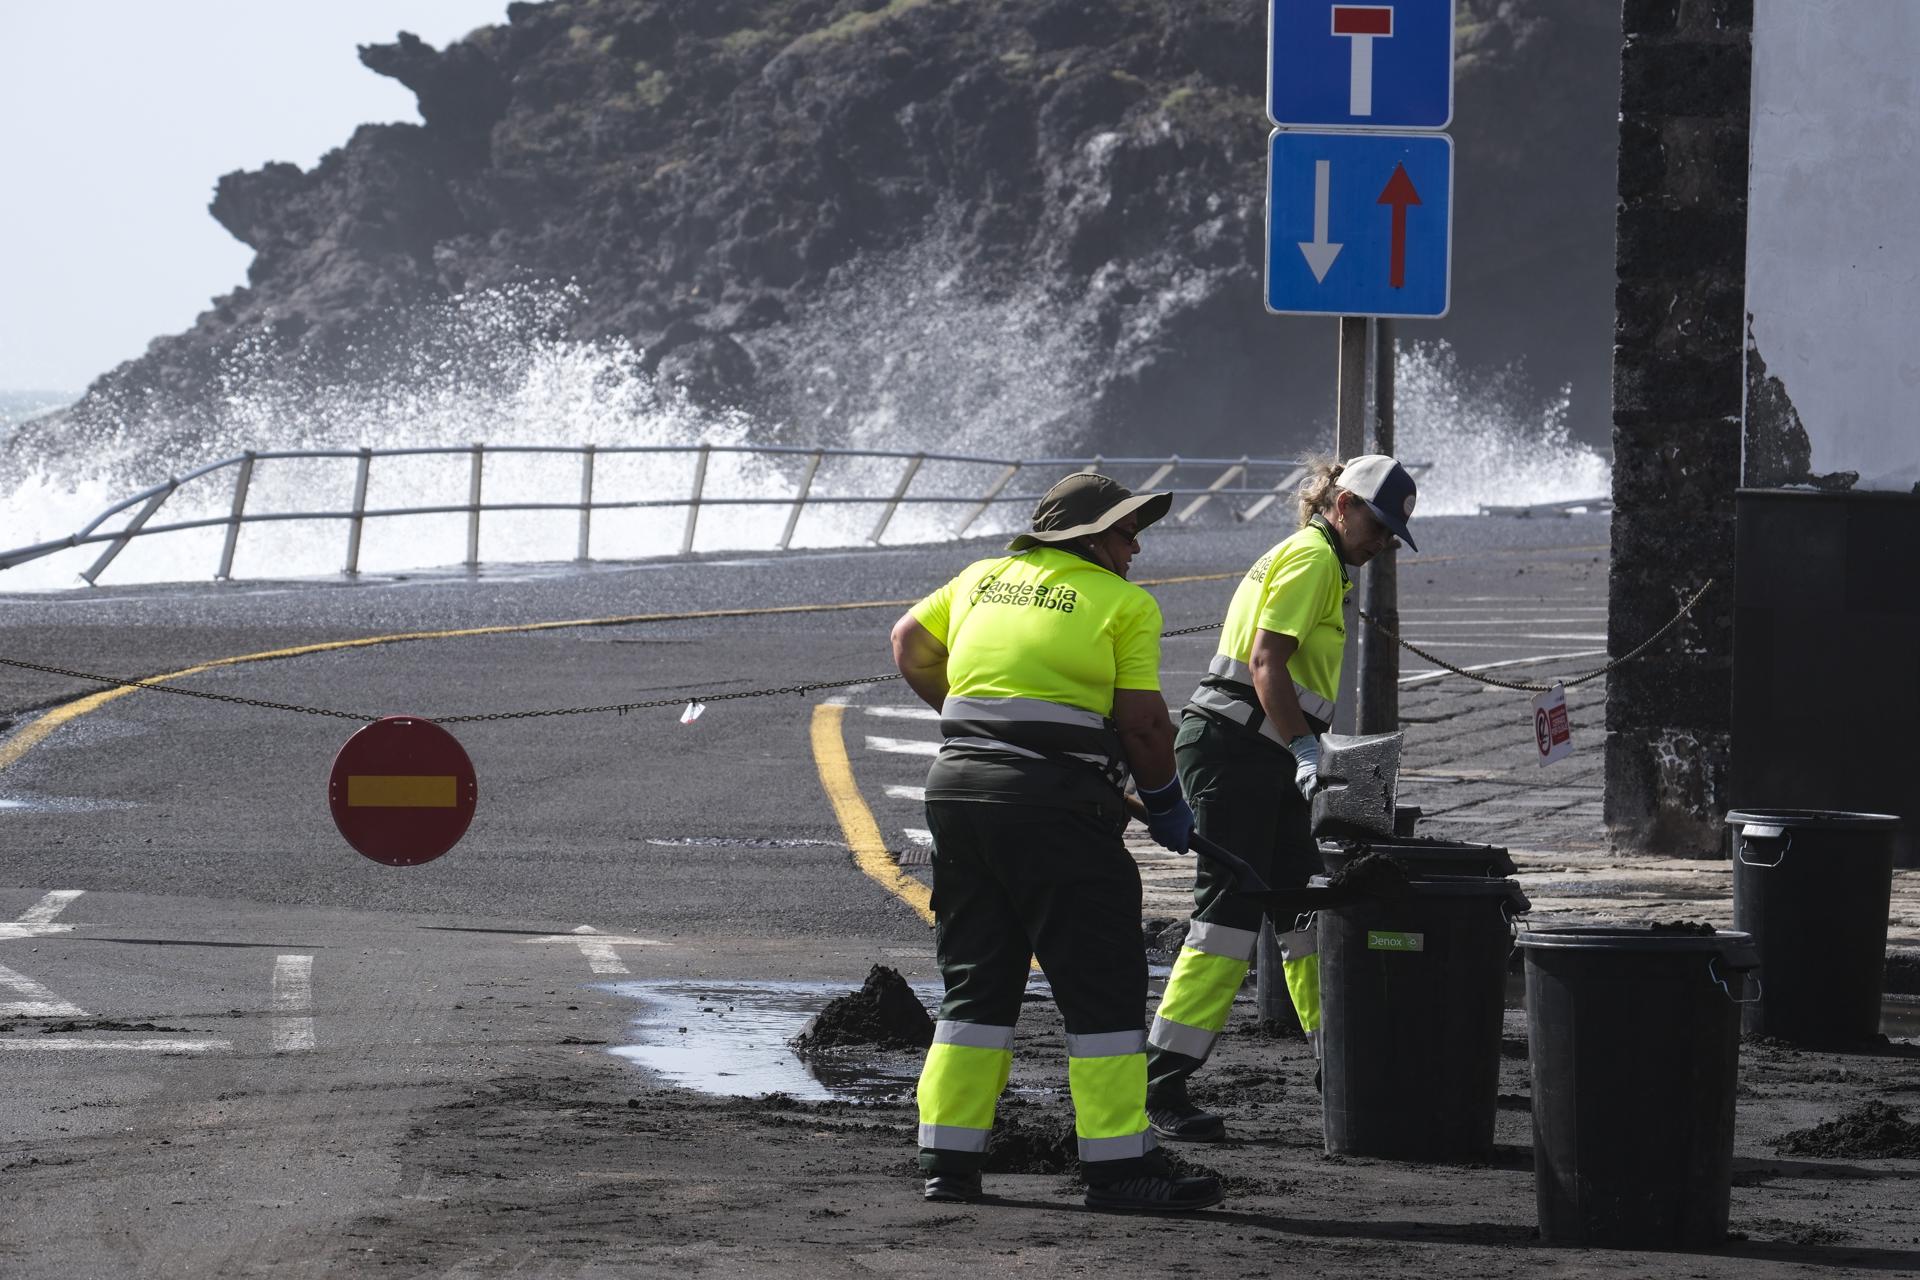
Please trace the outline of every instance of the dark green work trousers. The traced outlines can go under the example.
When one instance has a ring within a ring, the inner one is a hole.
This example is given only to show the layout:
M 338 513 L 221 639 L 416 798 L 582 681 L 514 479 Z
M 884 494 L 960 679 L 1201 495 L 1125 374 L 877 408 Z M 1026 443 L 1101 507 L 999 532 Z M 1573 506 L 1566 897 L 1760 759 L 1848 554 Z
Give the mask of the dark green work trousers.
M 1311 829 L 1311 810 L 1294 785 L 1295 760 L 1285 748 L 1249 729 L 1188 709 L 1183 715 L 1175 746 L 1176 763 L 1200 833 L 1244 860 L 1275 889 L 1305 886 L 1309 877 L 1325 872 Z M 1258 932 L 1265 913 L 1257 903 L 1233 891 L 1232 874 L 1197 855 L 1194 920 Z M 1149 1095 L 1182 1082 L 1203 1064 L 1200 1059 L 1155 1046 L 1148 1050 Z M 1273 922 L 1279 932 L 1291 931 L 1297 922 L 1289 918 Z
M 1070 1036 L 1143 1030 L 1148 975 L 1141 931 L 1142 891 L 1138 868 L 1120 839 L 1126 820 L 1116 792 L 1111 805 L 1075 808 L 956 800 L 928 800 L 926 808 L 934 843 L 932 904 L 936 917 L 936 950 L 946 990 L 939 1019 L 1010 1028 L 1017 1022 L 1033 958 L 1038 958 Z M 1126 1178 L 1145 1170 L 1145 1161 L 1102 1161 L 1102 1178 Z M 922 1166 L 930 1172 L 975 1163 L 922 1151 Z

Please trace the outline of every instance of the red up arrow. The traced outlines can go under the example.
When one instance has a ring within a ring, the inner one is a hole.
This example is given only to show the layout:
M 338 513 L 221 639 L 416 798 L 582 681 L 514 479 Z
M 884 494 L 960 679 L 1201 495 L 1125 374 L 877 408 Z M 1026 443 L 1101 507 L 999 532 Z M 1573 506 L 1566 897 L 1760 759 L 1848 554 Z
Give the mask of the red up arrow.
M 1406 216 L 1407 206 L 1421 204 L 1418 193 L 1402 164 L 1396 164 L 1395 171 L 1376 202 L 1392 206 L 1390 287 L 1403 288 L 1405 283 Z

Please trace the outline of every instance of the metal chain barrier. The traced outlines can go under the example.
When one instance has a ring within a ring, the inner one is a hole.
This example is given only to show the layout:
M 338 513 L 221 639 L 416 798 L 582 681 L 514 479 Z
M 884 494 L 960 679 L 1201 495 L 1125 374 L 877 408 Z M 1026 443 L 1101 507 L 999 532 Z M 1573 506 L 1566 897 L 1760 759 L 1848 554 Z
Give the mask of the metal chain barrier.
M 856 678 L 802 683 L 778 687 L 580 707 L 457 715 L 433 718 L 441 725 L 615 712 L 619 714 L 693 704 L 804 694 L 903 679 L 898 672 Z M 0 657 L 1 665 L 113 686 L 158 692 L 272 710 L 300 713 L 371 723 L 380 716 L 216 693 L 149 681 L 125 679 Z M 1357 611 L 1362 619 L 1419 657 L 1449 672 L 1483 684 L 1523 692 L 1543 692 L 1553 686 L 1531 682 L 1509 681 L 1476 673 L 1445 661 L 1408 641 L 1363 611 Z M 1715 582 L 1710 578 L 1665 625 L 1632 651 L 1598 668 L 1560 683 L 1569 688 L 1597 679 L 1646 652 L 1684 619 Z M 1162 639 L 1218 630 L 1219 622 L 1164 631 Z
M 1408 641 L 1364 611 L 1355 610 L 1368 624 L 1418 656 L 1453 674 L 1490 686 L 1525 692 L 1547 692 L 1554 686 L 1532 682 L 1509 681 L 1476 673 L 1445 661 Z M 1715 584 L 1715 579 L 1708 579 L 1666 624 L 1628 653 L 1597 668 L 1559 683 L 1564 687 L 1573 687 L 1604 676 L 1619 667 L 1636 659 L 1658 642 L 1687 616 L 1697 603 Z

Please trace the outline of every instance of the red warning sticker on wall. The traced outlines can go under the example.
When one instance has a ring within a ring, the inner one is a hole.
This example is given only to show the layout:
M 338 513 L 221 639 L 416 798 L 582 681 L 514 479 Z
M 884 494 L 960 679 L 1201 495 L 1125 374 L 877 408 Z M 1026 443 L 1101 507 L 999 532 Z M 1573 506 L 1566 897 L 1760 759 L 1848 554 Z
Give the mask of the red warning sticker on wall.
M 1532 701 L 1535 741 L 1541 765 L 1546 765 L 1566 757 L 1571 753 L 1570 725 L 1563 686 L 1557 682 L 1552 688 L 1536 695 Z

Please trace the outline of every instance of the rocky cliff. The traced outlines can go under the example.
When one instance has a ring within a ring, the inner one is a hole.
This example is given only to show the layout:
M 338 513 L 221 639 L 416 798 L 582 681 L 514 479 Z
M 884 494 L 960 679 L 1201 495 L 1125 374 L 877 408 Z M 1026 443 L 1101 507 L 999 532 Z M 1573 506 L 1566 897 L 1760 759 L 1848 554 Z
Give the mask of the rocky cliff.
M 1265 6 L 1252 0 L 559 0 L 508 5 L 507 20 L 438 51 L 409 35 L 360 50 L 363 63 L 415 92 L 424 124 L 366 125 L 309 171 L 281 163 L 219 179 L 212 216 L 257 252 L 246 285 L 217 300 L 196 324 L 98 381 L 73 417 L 96 428 L 190 437 L 241 361 L 328 381 L 405 377 L 395 352 L 420 360 L 419 342 L 393 336 L 449 300 L 536 282 L 573 282 L 567 303 L 533 322 L 564 336 L 630 342 L 644 370 L 705 404 L 743 406 L 776 435 L 832 440 L 861 372 L 833 366 L 886 351 L 886 332 L 854 332 L 837 300 L 880 289 L 902 315 L 940 305 L 938 294 L 1026 299 L 1047 331 L 1073 333 L 1072 386 L 1014 425 L 1039 441 L 1074 433 L 1106 449 L 1246 450 L 1299 447 L 1331 420 L 1333 322 L 1271 319 L 1262 310 Z M 1574 385 L 1576 431 L 1603 439 L 1610 337 L 1618 12 L 1589 0 L 1459 0 L 1455 307 L 1446 321 L 1404 324 L 1404 337 L 1447 337 L 1469 364 L 1525 362 L 1537 386 Z

